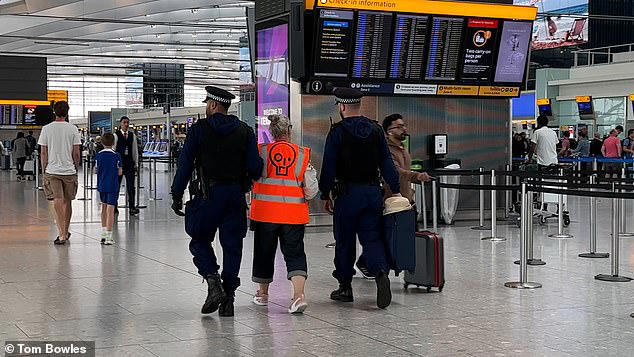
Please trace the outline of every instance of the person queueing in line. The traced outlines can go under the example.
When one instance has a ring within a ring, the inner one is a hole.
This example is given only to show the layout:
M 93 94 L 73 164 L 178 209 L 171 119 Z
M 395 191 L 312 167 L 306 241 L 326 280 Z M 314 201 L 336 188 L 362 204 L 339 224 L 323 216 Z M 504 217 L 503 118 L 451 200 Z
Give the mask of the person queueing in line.
M 122 160 L 120 154 L 114 151 L 113 148 L 115 139 L 113 133 L 105 133 L 102 139 L 102 143 L 104 148 L 97 153 L 95 158 L 97 167 L 97 188 L 100 195 L 101 207 L 101 223 L 102 227 L 101 244 L 108 245 L 114 244 L 113 236 L 114 214 L 114 210 L 118 203 L 120 185 L 119 181 L 123 173 L 122 166 Z
M 411 164 L 412 160 L 409 152 L 403 143 L 407 138 L 409 134 L 405 123 L 401 114 L 396 114 L 388 115 L 383 121 L 382 125 L 387 141 L 389 150 L 395 165 L 399 174 L 400 188 L 401 195 L 408 199 L 412 205 L 415 204 L 414 192 L 411 188 L 411 183 L 429 182 L 430 176 L 426 173 L 415 172 L 411 170 Z M 356 266 L 365 278 L 370 279 L 374 278 L 368 270 L 364 254 L 362 254 L 357 261 Z M 387 186 L 385 192 L 385 198 L 391 197 L 392 193 Z
M 339 288 L 331 293 L 330 299 L 345 302 L 353 302 L 352 280 L 356 255 L 356 238 L 357 234 L 364 251 L 369 271 L 374 276 L 377 287 L 377 306 L 383 309 L 390 305 L 392 297 L 388 275 L 389 270 L 386 258 L 385 246 L 381 237 L 383 198 L 381 190 L 379 171 L 396 197 L 400 195 L 399 177 L 391 156 L 381 127 L 369 119 L 360 115 L 362 94 L 358 90 L 346 88 L 338 88 L 333 91 L 342 121 L 333 125 L 327 136 L 319 186 L 327 211 L 334 215 L 334 235 L 336 243 L 333 276 L 339 281 Z
M 135 192 L 136 194 L 135 183 L 135 176 L 138 169 L 139 154 L 138 149 L 137 138 L 131 130 L 129 130 L 130 125 L 130 121 L 128 117 L 124 116 L 120 120 L 120 129 L 116 131 L 115 146 L 115 151 L 121 155 L 123 166 L 123 176 L 120 181 L 119 184 L 123 183 L 123 179 L 125 176 L 129 213 L 132 215 L 137 215 L 140 211 L 136 207 Z
M 190 193 L 193 197 L 187 204 L 185 212 L 185 230 L 191 238 L 189 248 L 199 273 L 208 283 L 208 295 L 201 309 L 202 314 L 209 314 L 219 310 L 219 316 L 233 316 L 235 291 L 240 285 L 239 274 L 242 256 L 243 240 L 247 232 L 247 207 L 245 195 L 250 189 L 251 183 L 262 176 L 263 162 L 259 155 L 255 134 L 247 124 L 227 112 L 235 96 L 227 91 L 213 86 L 207 86 L 206 109 L 207 118 L 198 121 L 190 128 L 179 159 L 178 168 L 171 188 L 172 208 L 176 214 L 182 215 L 183 195 L 188 182 L 192 181 L 189 187 Z M 219 268 L 214 251 L 211 244 L 218 229 L 223 253 L 222 277 L 218 275 Z M 197 178 L 191 180 L 195 169 Z
M 272 144 L 263 145 L 259 147 L 260 156 L 265 163 L 263 176 L 254 184 L 251 211 L 251 219 L 254 232 L 253 269 L 252 280 L 260 285 L 252 301 L 259 306 L 268 305 L 268 296 L 269 284 L 273 281 L 275 258 L 278 240 L 287 266 L 287 278 L 291 281 L 293 288 L 292 302 L 288 310 L 290 314 L 303 313 L 307 306 L 304 293 L 304 288 L 307 277 L 307 264 L 303 241 L 306 225 L 309 221 L 309 208 L 308 201 L 316 196 L 319 190 L 316 171 L 310 163 L 310 149 L 291 143 L 291 123 L 289 117 L 271 114 L 269 130 L 275 140 Z

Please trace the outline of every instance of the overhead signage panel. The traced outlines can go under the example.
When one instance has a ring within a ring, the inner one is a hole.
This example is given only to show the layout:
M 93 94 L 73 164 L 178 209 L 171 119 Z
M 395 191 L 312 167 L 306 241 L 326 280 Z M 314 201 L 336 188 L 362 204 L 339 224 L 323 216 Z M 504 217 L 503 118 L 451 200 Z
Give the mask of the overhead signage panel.
M 577 96 L 576 98 L 576 102 L 579 103 L 590 103 L 592 101 L 592 97 L 588 96 Z
M 477 96 L 479 93 L 479 86 L 469 86 L 443 85 L 439 85 L 437 93 L 439 95 L 462 96 Z
M 499 25 L 499 21 L 494 19 L 468 19 L 465 41 L 463 52 L 463 60 L 461 78 L 488 81 L 491 77 L 494 59 L 493 54 L 496 48 L 497 36 L 497 30 Z
M 425 80 L 455 80 L 457 75 L 457 70 L 460 53 L 460 49 L 462 38 L 463 25 L 464 19 L 460 18 L 434 17 L 432 21 L 432 26 L 427 66 Z
M 482 96 L 506 97 L 515 97 L 519 96 L 519 87 L 511 87 L 489 86 L 481 86 L 479 90 L 479 95 Z
M 535 7 L 491 4 L 448 1 L 424 0 L 316 0 L 306 0 L 306 9 L 313 9 L 315 6 L 323 8 L 341 8 L 376 11 L 404 12 L 411 13 L 422 13 L 434 15 L 441 15 L 494 18 L 503 19 L 528 20 L 532 21 L 536 19 L 538 9 Z
M 529 22 L 523 22 L 505 21 L 503 27 L 497 62 L 495 78 L 495 82 L 514 83 L 522 83 L 524 79 L 528 57 L 528 50 L 532 32 L 532 24 Z
M 66 90 L 48 90 L 47 93 L 48 101 L 56 101 L 54 102 L 64 101 L 68 102 L 68 91 Z
M 352 42 L 354 11 L 327 10 L 321 9 L 319 16 L 319 30 L 322 34 L 320 41 L 317 45 L 317 57 L 315 65 L 315 75 L 323 76 L 342 77 L 347 77 L 348 73 L 350 55 Z

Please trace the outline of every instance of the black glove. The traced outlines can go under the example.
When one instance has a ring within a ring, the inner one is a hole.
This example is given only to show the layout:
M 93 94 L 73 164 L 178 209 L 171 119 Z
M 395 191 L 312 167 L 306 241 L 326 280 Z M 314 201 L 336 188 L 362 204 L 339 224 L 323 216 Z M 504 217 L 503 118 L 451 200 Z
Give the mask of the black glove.
M 171 207 L 176 215 L 177 215 L 182 217 L 186 215 L 182 212 L 183 207 L 182 196 L 179 196 L 172 194 L 172 203 Z

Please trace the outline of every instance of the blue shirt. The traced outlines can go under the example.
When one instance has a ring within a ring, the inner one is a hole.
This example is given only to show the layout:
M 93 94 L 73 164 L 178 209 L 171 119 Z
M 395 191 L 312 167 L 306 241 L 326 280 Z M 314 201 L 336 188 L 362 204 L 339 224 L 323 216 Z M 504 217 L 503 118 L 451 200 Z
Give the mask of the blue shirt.
M 105 149 L 96 154 L 97 170 L 97 188 L 100 193 L 119 193 L 119 170 L 122 166 L 122 160 L 120 154 L 110 149 Z
M 631 150 L 632 148 L 632 139 L 631 139 L 628 137 L 626 137 L 623 141 L 622 146 L 627 148 Z M 629 159 L 633 157 L 631 153 L 623 151 L 623 153 L 624 157 Z

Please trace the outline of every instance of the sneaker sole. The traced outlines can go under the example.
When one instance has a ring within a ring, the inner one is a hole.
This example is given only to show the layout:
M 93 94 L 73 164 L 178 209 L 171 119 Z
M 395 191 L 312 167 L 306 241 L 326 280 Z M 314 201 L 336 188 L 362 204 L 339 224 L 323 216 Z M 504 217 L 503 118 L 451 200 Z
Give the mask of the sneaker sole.
M 333 298 L 331 295 L 330 299 L 334 301 L 345 302 L 352 302 L 355 300 L 352 298 Z
M 289 308 L 289 313 L 292 314 L 303 314 L 303 313 L 306 309 L 308 306 L 307 304 L 303 304 L 298 306 L 297 307 L 294 311 L 290 309 Z
M 390 282 L 386 275 L 382 278 L 376 279 L 377 287 L 377 305 L 380 309 L 384 309 L 388 307 L 391 303 L 392 297 L 390 286 Z

